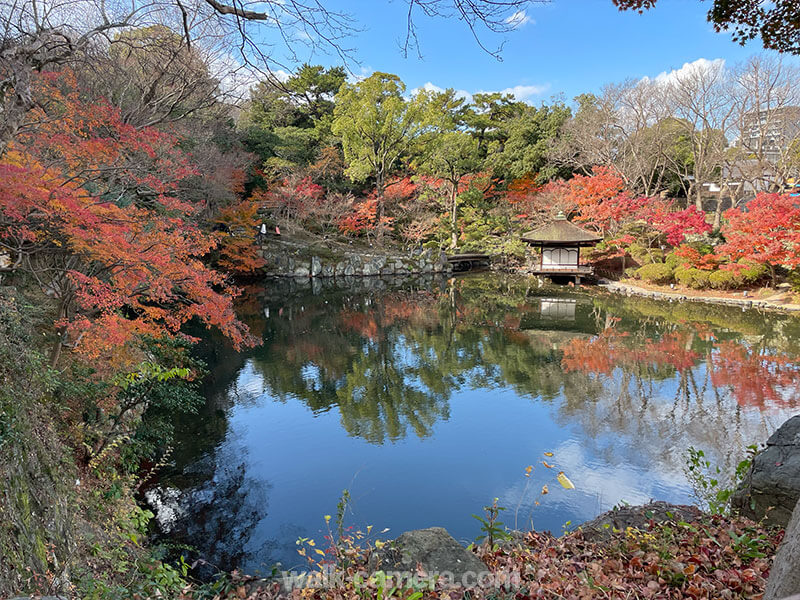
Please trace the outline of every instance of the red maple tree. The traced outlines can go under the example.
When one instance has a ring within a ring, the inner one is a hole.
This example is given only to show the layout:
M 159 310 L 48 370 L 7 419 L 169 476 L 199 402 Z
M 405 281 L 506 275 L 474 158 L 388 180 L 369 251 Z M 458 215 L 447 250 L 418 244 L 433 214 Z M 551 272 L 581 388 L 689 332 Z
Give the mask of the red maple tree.
M 773 284 L 776 280 L 776 267 L 781 266 L 792 268 L 800 267 L 800 207 L 797 199 L 788 195 L 770 194 L 759 194 L 744 207 L 729 209 L 725 214 L 726 221 L 721 230 L 727 242 L 717 250 L 718 254 L 728 258 L 733 262 L 743 259 L 768 266 L 771 272 Z
M 604 233 L 614 233 L 626 222 L 639 218 L 651 199 L 633 196 L 627 188 L 621 176 L 610 167 L 594 166 L 591 175 L 576 174 L 572 179 L 548 183 L 542 191 L 553 195 L 561 206 L 568 207 L 568 211 L 576 213 L 576 220 L 582 221 Z
M 105 101 L 90 101 L 81 94 L 73 74 L 66 72 L 41 74 L 36 81 L 37 106 L 28 120 L 36 124 L 17 137 L 0 161 L 0 247 L 12 256 L 13 268 L 27 271 L 38 281 L 44 292 L 58 300 L 58 342 L 52 358 L 55 363 L 64 345 L 91 357 L 120 358 L 132 349 L 138 336 L 181 336 L 181 326 L 193 319 L 221 330 L 237 347 L 255 343 L 246 326 L 236 318 L 231 301 L 236 292 L 221 274 L 207 267 L 201 259 L 217 244 L 214 236 L 200 231 L 191 219 L 201 207 L 181 199 L 180 182 L 195 173 L 190 157 L 181 151 L 175 138 L 153 128 L 135 128 L 123 122 L 118 111 Z
M 653 228 L 664 235 L 668 244 L 676 247 L 683 243 L 687 235 L 694 234 L 701 234 L 709 232 L 712 228 L 710 224 L 706 222 L 706 214 L 694 206 L 681 210 L 674 210 L 670 203 L 653 201 L 648 204 L 646 215 L 646 220 Z

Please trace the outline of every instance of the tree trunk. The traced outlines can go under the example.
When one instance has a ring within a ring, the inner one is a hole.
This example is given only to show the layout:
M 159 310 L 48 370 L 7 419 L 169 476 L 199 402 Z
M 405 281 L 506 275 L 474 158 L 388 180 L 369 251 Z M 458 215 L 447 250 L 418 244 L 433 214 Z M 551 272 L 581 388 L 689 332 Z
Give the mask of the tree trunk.
M 56 341 L 51 351 L 50 360 L 50 367 L 55 368 L 59 360 L 65 340 L 63 336 L 66 335 L 66 330 L 62 325 L 56 329 Z M 62 298 L 59 304 L 58 321 L 64 320 L 67 316 L 67 309 L 68 301 Z
M 452 182 L 451 197 L 451 241 L 450 248 L 454 249 L 458 246 L 457 223 L 457 185 Z
M 383 173 L 378 173 L 376 180 L 377 220 L 377 225 L 376 240 L 379 246 L 383 247 L 384 239 L 383 237 L 384 233 L 384 180 Z
M 713 230 L 719 230 L 721 223 L 722 206 L 723 206 L 724 199 L 722 196 L 722 192 L 721 190 L 718 199 L 717 197 L 717 202 L 714 216 L 713 225 Z

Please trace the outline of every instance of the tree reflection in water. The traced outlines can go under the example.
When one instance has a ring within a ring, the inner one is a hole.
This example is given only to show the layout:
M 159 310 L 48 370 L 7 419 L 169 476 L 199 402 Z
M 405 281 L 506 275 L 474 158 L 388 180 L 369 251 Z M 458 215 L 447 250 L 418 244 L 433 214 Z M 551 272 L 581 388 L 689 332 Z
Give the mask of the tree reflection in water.
M 244 306 L 252 330 L 263 332 L 264 346 L 244 355 L 223 354 L 210 362 L 217 379 L 208 385 L 209 407 L 223 421 L 234 406 L 272 402 L 306 405 L 316 416 L 335 411 L 346 434 L 376 447 L 391 447 L 408 438 L 436 439 L 438 425 L 450 419 L 455 400 L 472 390 L 507 390 L 547 409 L 556 425 L 570 432 L 570 442 L 614 470 L 628 463 L 643 465 L 653 473 L 681 473 L 688 446 L 703 448 L 723 466 L 734 464 L 744 446 L 765 439 L 799 403 L 797 385 L 800 326 L 790 317 L 688 303 L 669 303 L 548 287 L 540 288 L 523 278 L 482 275 L 429 283 L 421 289 L 382 289 L 380 281 L 362 282 L 363 289 L 288 290 L 275 286 L 266 293 L 250 293 Z M 208 430 L 209 412 L 196 423 L 185 423 L 176 474 L 167 481 L 185 490 L 184 508 L 198 523 L 184 525 L 186 540 L 212 540 L 205 552 L 230 566 L 246 560 L 238 552 L 265 552 L 262 545 L 280 543 L 254 531 L 267 517 L 269 479 L 250 477 L 244 463 L 239 467 L 230 450 L 232 434 L 225 425 Z M 590 470 L 587 463 L 572 468 Z

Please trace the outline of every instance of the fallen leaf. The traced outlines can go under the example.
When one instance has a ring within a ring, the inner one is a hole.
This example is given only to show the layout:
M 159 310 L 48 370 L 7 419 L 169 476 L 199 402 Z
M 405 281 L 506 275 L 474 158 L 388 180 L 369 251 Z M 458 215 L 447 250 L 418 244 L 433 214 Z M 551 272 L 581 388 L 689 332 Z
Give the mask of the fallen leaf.
M 562 486 L 566 489 L 575 489 L 574 485 L 566 475 L 565 475 L 563 471 L 558 473 L 557 479 Z

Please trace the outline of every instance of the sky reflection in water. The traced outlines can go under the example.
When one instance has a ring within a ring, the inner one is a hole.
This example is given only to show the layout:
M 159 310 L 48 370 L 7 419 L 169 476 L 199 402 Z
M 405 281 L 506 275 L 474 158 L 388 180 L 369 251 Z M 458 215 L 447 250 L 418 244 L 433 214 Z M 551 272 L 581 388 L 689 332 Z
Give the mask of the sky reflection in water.
M 529 280 L 479 275 L 433 284 L 428 289 L 293 291 L 279 288 L 251 293 L 244 307 L 251 327 L 263 337 L 265 345 L 247 354 L 236 354 L 211 340 L 205 347 L 211 374 L 207 388 L 208 406 L 195 419 L 182 423 L 174 471 L 160 484 L 180 489 L 183 515 L 171 536 L 195 546 L 220 567 L 267 572 L 275 560 L 287 567 L 302 565 L 294 543 L 298 536 L 322 538 L 324 514 L 332 514 L 344 487 L 353 495 L 346 524 L 390 529 L 387 538 L 408 529 L 440 525 L 466 543 L 479 532 L 472 514 L 499 496 L 506 525 L 560 531 L 565 522 L 580 523 L 621 502 L 640 503 L 653 498 L 681 502 L 692 500 L 682 469 L 689 445 L 704 449 L 722 466 L 736 464 L 745 445 L 763 441 L 798 405 L 796 384 L 800 326 L 795 318 L 698 304 L 674 304 L 532 285 Z M 563 469 L 578 489 L 563 491 L 554 478 Z M 526 494 L 524 468 L 535 465 Z M 544 483 L 551 493 L 539 498 Z

